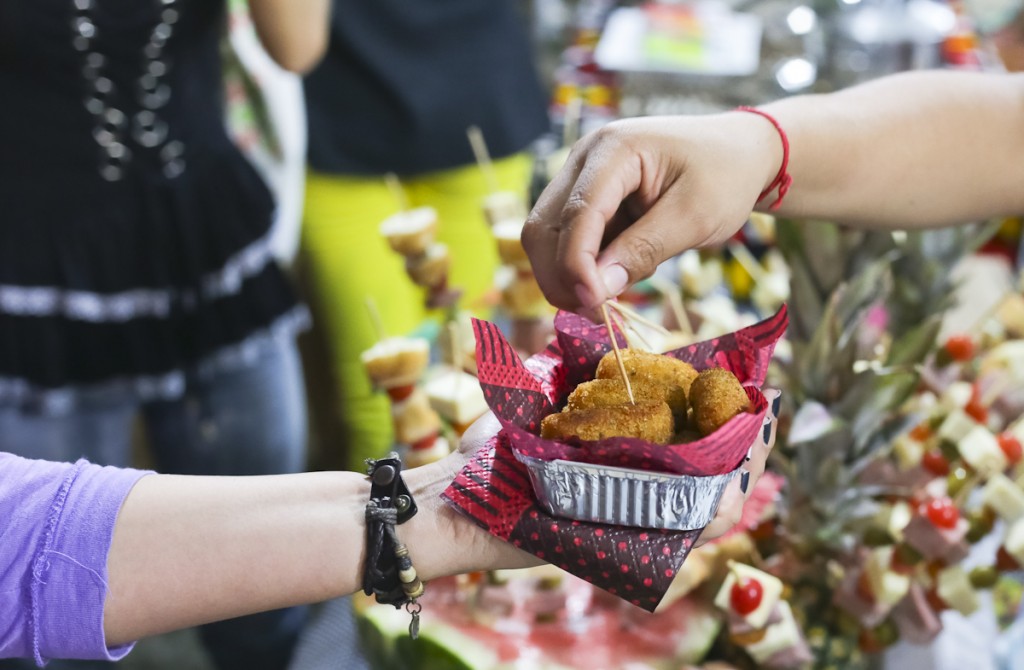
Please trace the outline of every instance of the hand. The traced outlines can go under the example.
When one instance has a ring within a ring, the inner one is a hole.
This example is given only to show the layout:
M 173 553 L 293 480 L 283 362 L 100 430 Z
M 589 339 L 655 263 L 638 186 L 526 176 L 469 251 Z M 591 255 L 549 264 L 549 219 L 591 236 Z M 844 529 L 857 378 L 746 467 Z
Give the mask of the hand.
M 695 546 L 700 546 L 724 535 L 740 522 L 743 512 L 743 507 L 765 470 L 767 460 L 776 440 L 781 391 L 770 389 L 764 392 L 769 404 L 764 428 L 758 438 L 751 447 L 748 460 L 742 467 L 741 473 L 732 480 L 723 495 L 715 519 L 703 530 Z
M 565 166 L 543 192 L 524 227 L 522 239 L 540 286 L 549 301 L 560 308 L 588 313 L 632 284 L 652 274 L 660 263 L 687 249 L 713 245 L 725 241 L 745 223 L 761 191 L 774 179 L 783 155 L 777 133 L 768 121 L 748 112 L 699 117 L 654 117 L 617 121 L 583 138 L 574 148 Z

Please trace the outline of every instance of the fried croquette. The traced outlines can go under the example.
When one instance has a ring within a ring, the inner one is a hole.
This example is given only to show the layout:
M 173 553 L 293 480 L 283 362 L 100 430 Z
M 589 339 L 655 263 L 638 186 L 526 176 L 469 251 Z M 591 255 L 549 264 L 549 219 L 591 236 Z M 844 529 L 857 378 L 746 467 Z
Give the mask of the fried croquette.
M 686 416 L 687 398 L 691 384 L 697 376 L 697 372 L 690 364 L 665 355 L 651 353 L 634 349 L 623 349 L 621 352 L 623 364 L 635 394 L 638 388 L 649 386 L 660 387 L 667 390 L 665 398 L 676 417 L 682 418 Z M 596 373 L 598 379 L 621 379 L 621 374 L 614 353 L 609 351 L 599 362 Z
M 674 424 L 672 412 L 666 402 L 630 404 L 566 411 L 549 415 L 541 421 L 541 436 L 546 439 L 562 440 L 574 437 L 587 441 L 594 441 L 612 437 L 626 437 L 637 438 L 659 444 L 668 444 L 674 433 Z
M 629 396 L 620 376 L 613 379 L 597 379 L 579 384 L 567 398 L 566 410 L 577 410 L 626 404 L 630 404 Z M 632 387 L 634 399 L 638 404 L 660 402 L 669 400 L 669 388 L 658 385 L 638 384 Z
M 736 377 L 730 371 L 720 368 L 710 368 L 701 372 L 690 386 L 689 399 L 694 421 L 699 432 L 706 437 L 742 411 L 749 411 L 749 397 Z

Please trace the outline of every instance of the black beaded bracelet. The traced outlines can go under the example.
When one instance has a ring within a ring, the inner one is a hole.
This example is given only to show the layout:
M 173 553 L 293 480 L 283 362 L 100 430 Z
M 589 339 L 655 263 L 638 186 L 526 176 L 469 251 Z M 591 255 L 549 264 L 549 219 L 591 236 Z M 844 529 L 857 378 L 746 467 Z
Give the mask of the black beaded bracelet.
M 424 593 L 424 586 L 417 574 L 406 546 L 398 540 L 394 527 L 407 521 L 417 513 L 417 507 L 401 475 L 401 461 L 396 453 L 391 453 L 386 459 L 366 459 L 371 485 L 370 499 L 366 507 L 367 553 L 364 567 L 363 590 L 366 595 L 374 595 L 378 603 L 395 605 L 396 609 L 404 606 L 412 617 L 409 628 L 410 635 L 414 640 L 418 636 L 419 615 L 422 608 L 417 599 Z

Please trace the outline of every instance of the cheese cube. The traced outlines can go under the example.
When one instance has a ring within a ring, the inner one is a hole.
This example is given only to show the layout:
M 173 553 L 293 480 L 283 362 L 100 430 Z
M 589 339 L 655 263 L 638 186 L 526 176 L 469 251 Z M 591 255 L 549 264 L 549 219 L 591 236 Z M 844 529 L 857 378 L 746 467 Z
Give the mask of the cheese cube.
M 982 491 L 982 502 L 993 509 L 1004 520 L 1012 522 L 1024 517 L 1024 491 L 1015 483 L 1002 474 L 998 473 L 990 477 Z
M 956 444 L 962 458 L 973 468 L 984 475 L 1002 472 L 1007 467 L 1008 462 L 1004 453 L 1000 447 L 996 438 L 985 426 L 977 425 Z
M 478 380 L 468 373 L 452 368 L 438 374 L 427 381 L 423 387 L 433 409 L 450 422 L 456 424 L 467 425 L 487 412 L 488 408 Z
M 1006 535 L 1003 546 L 1008 553 L 1021 564 L 1024 565 L 1024 518 L 1013 523 L 1009 528 Z
M 970 615 L 979 608 L 979 601 L 975 590 L 971 583 L 967 572 L 961 566 L 952 566 L 940 572 L 937 578 L 937 592 L 940 598 L 951 607 L 965 615 Z
M 903 540 L 903 534 L 904 530 L 910 522 L 913 514 L 911 507 L 906 501 L 900 500 L 891 505 L 887 504 L 881 505 L 875 517 L 875 523 L 880 527 L 886 529 L 891 536 L 898 542 Z
M 743 619 L 752 627 L 756 629 L 764 627 L 781 595 L 783 590 L 783 582 L 774 576 L 747 565 L 730 561 L 730 570 L 717 594 L 714 602 L 717 607 L 726 612 L 732 612 Z M 737 574 L 743 579 L 754 579 L 760 582 L 763 590 L 761 603 L 754 611 L 746 615 L 740 615 L 733 611 L 731 603 L 731 593 Z
M 919 465 L 923 456 L 925 449 L 924 443 L 914 439 L 907 433 L 896 438 L 893 443 L 892 450 L 898 465 L 901 470 L 909 470 Z
M 898 602 L 908 593 L 910 586 L 910 580 L 907 576 L 896 573 L 890 569 L 893 551 L 893 547 L 882 547 L 871 551 L 866 562 L 865 569 L 870 588 L 877 602 L 889 607 L 893 606 Z
M 949 384 L 949 385 L 942 394 L 940 401 L 941 406 L 950 411 L 964 408 L 970 401 L 973 396 L 974 390 L 973 385 L 969 382 L 961 381 L 957 381 Z
M 780 601 L 778 605 L 780 612 L 781 620 L 767 628 L 765 636 L 760 641 L 746 646 L 746 650 L 757 663 L 762 664 L 777 653 L 801 644 L 802 640 L 799 628 L 792 613 L 790 605 L 785 601 Z
M 943 422 L 940 426 L 937 433 L 940 439 L 946 440 L 953 443 L 957 443 L 979 425 L 974 419 L 959 409 L 953 409 L 948 414 Z

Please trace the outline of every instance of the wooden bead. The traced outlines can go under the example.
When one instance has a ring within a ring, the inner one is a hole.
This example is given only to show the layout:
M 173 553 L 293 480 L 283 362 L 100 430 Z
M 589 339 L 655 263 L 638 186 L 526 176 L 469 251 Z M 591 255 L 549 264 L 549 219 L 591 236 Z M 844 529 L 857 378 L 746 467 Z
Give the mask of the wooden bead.
M 405 593 L 409 598 L 414 599 L 421 597 L 424 592 L 424 584 L 417 579 L 413 584 L 403 585 L 403 589 Z
M 409 566 L 409 568 L 400 570 L 399 575 L 399 580 L 404 584 L 408 584 L 414 582 L 417 578 L 417 573 L 414 567 Z

